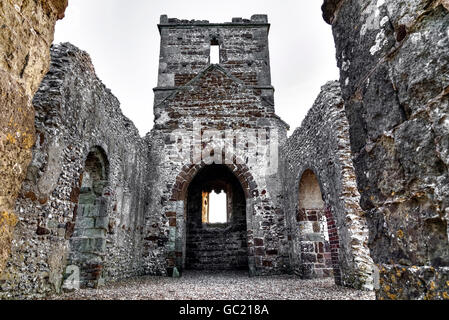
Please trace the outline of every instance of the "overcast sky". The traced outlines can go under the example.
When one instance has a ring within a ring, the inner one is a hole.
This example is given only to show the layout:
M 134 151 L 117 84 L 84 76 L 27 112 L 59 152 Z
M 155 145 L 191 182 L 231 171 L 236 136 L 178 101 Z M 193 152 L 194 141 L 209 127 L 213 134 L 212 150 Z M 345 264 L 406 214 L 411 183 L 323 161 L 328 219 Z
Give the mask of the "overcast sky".
M 153 89 L 157 84 L 157 79 L 160 39 L 157 27 L 161 13 L 173 18 L 207 20 L 211 22 L 228 22 L 234 17 L 250 18 L 254 14 L 267 14 L 271 26 L 269 39 L 272 79 L 272 84 L 275 88 L 276 113 L 291 126 L 289 134 L 299 125 L 320 91 L 320 87 L 330 80 L 338 80 L 338 70 L 336 66 L 334 43 L 330 26 L 325 23 L 321 16 L 321 0 L 281 0 L 276 1 L 252 0 L 120 0 L 69 0 L 65 18 L 56 24 L 55 43 L 68 41 L 89 53 L 92 59 L 98 76 L 120 101 L 123 113 L 133 121 L 143 137 L 153 126 Z

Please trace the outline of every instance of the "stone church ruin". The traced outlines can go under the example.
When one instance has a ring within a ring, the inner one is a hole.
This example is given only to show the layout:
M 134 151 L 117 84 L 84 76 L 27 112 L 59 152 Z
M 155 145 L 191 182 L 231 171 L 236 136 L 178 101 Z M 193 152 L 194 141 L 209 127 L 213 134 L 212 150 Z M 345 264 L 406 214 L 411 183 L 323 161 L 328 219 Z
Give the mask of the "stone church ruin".
M 213 23 L 203 20 L 182 20 L 161 15 L 158 26 L 161 38 L 158 81 L 154 90 L 154 127 L 142 138 L 133 123 L 122 114 L 119 102 L 97 76 L 88 54 L 69 43 L 50 46 L 55 21 L 63 16 L 67 1 L 34 1 L 41 23 L 33 26 L 40 33 L 29 33 L 29 10 L 17 10 L 10 1 L 0 3 L 0 11 L 8 26 L 0 30 L 1 49 L 0 68 L 1 137 L 0 234 L 0 298 L 38 298 L 75 287 L 93 288 L 121 279 L 146 275 L 181 277 L 186 270 L 243 270 L 249 277 L 294 274 L 304 279 L 331 277 L 337 285 L 376 291 L 377 299 L 449 299 L 448 164 L 448 93 L 449 3 L 445 1 L 378 1 L 324 0 L 323 19 L 332 26 L 341 79 L 326 83 L 299 128 L 288 137 L 289 125 L 276 115 L 268 43 L 270 26 L 267 15 L 254 15 L 249 19 L 233 18 L 231 22 Z M 210 203 L 220 194 L 224 213 L 217 223 Z M 33 50 L 26 45 L 25 39 L 33 39 Z M 22 21 L 24 31 L 12 21 Z

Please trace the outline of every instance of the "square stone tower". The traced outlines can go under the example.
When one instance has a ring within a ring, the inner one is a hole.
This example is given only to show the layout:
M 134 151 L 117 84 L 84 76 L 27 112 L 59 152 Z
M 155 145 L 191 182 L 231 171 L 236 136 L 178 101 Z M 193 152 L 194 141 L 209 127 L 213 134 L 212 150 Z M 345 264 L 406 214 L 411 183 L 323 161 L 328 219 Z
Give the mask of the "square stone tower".
M 266 15 L 253 15 L 250 20 L 239 18 L 233 18 L 232 22 L 222 23 L 211 23 L 197 20 L 189 21 L 172 18 L 162 15 L 158 26 L 161 37 L 161 44 L 159 66 L 158 87 L 154 89 L 157 103 L 177 88 L 186 84 L 211 64 L 211 52 L 218 51 L 219 59 L 219 65 L 224 68 L 234 77 L 238 79 L 246 85 L 263 90 L 263 96 L 269 99 L 273 104 L 273 89 L 271 82 L 268 37 L 270 26 Z
M 246 269 L 251 275 L 278 273 L 289 267 L 285 222 L 282 204 L 281 164 L 278 157 L 279 147 L 286 138 L 287 124 L 276 115 L 274 109 L 274 89 L 271 84 L 268 38 L 270 26 L 266 15 L 253 15 L 250 19 L 234 18 L 228 23 L 210 23 L 206 21 L 173 19 L 163 15 L 158 26 L 161 36 L 159 75 L 154 104 L 155 126 L 147 138 L 150 149 L 151 167 L 151 201 L 147 221 L 147 234 L 148 272 L 157 272 L 177 275 L 183 269 L 217 270 Z M 208 219 L 216 213 L 211 201 L 214 193 L 226 193 L 226 218 L 218 223 Z

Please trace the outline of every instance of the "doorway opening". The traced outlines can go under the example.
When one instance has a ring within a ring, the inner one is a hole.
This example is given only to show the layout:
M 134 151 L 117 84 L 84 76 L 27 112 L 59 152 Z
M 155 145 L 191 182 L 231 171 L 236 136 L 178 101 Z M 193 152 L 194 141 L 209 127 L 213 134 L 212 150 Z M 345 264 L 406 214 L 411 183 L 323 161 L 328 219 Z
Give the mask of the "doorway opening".
M 185 269 L 189 270 L 248 270 L 248 258 L 246 208 L 246 198 L 239 181 L 227 166 L 213 164 L 201 169 L 189 185 L 187 192 L 186 217 L 186 244 Z

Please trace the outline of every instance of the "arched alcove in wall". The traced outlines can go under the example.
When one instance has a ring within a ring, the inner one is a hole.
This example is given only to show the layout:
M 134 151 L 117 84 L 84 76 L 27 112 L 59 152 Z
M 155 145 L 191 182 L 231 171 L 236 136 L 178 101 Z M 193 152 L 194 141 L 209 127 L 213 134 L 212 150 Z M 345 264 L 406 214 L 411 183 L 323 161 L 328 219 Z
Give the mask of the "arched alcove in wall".
M 324 203 L 318 180 L 316 176 L 312 170 L 309 169 L 304 171 L 300 180 L 299 185 L 299 208 L 320 209 L 320 210 L 324 209 Z
M 94 147 L 88 154 L 84 166 L 83 171 L 80 177 L 80 190 L 76 213 L 74 217 L 74 231 L 70 239 L 70 244 L 69 265 L 76 266 L 79 270 L 80 279 L 79 279 L 81 287 L 96 287 L 101 277 L 103 269 L 103 261 L 106 249 L 106 236 L 108 224 L 107 205 L 104 195 L 104 189 L 108 182 L 108 161 L 105 152 L 99 147 Z
M 300 263 L 301 273 L 305 278 L 320 277 L 334 277 L 337 284 L 340 284 L 340 271 L 338 259 L 338 255 L 339 243 L 337 229 L 330 209 L 326 207 L 322 194 L 318 178 L 312 170 L 308 169 L 303 172 L 299 182 L 298 195 L 298 219 L 300 231 L 301 251 Z

